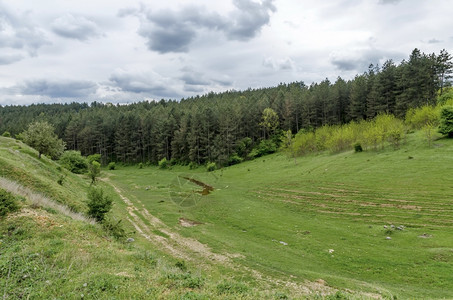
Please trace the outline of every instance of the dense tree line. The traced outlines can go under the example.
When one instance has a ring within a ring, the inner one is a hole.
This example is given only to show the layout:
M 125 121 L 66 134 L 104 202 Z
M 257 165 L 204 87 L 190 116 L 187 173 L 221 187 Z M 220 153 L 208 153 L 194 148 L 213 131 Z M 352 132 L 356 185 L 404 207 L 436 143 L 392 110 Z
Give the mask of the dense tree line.
M 381 66 L 370 66 L 367 71 L 348 81 L 339 77 L 332 83 L 328 79 L 307 86 L 302 82 L 281 84 L 276 87 L 214 93 L 183 99 L 179 101 L 141 102 L 128 105 L 118 105 L 98 103 L 38 104 L 27 106 L 0 106 L 0 132 L 8 131 L 14 136 L 25 130 L 31 121 L 47 121 L 55 126 L 57 135 L 65 141 L 67 149 L 81 151 L 83 155 L 101 154 L 103 163 L 114 161 L 129 163 L 142 162 L 156 163 L 164 158 L 182 163 L 192 163 L 203 164 L 211 161 L 225 166 L 234 157 L 244 159 L 264 140 L 281 131 L 297 133 L 302 129 L 311 130 L 327 125 L 340 125 L 351 121 L 370 120 L 382 112 L 402 117 L 408 109 L 434 103 L 437 96 L 448 85 L 453 66 L 451 55 L 444 50 L 437 54 L 426 54 L 414 49 L 408 59 L 397 65 L 390 59 Z M 269 107 L 278 117 L 270 133 L 263 117 L 270 113 Z

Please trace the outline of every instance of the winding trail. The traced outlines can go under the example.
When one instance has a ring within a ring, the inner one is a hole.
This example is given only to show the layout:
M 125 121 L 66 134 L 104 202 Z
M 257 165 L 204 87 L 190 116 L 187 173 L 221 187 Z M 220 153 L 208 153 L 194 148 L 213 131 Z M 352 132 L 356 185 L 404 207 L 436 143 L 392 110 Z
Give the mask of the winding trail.
M 128 214 L 127 219 L 133 226 L 139 234 L 152 243 L 158 245 L 164 250 L 176 257 L 191 261 L 200 261 L 208 260 L 226 265 L 232 268 L 232 258 L 243 257 L 239 254 L 223 254 L 215 253 L 206 245 L 194 239 L 185 237 L 174 231 L 168 226 L 164 224 L 161 220 L 151 214 L 144 206 L 138 207 L 129 199 L 125 196 L 121 190 L 106 177 L 104 181 L 111 185 L 126 205 Z M 139 215 L 141 215 L 150 225 L 146 224 Z M 159 235 L 159 232 L 164 234 Z

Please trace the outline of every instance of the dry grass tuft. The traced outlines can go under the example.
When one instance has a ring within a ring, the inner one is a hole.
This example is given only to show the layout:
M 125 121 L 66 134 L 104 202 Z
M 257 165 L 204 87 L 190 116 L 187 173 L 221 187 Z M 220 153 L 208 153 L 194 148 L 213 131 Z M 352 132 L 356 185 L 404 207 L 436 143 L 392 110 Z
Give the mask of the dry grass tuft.
M 35 208 L 39 207 L 43 207 L 52 209 L 75 220 L 86 222 L 90 224 L 95 224 L 94 220 L 85 216 L 81 213 L 75 212 L 68 207 L 64 205 L 58 203 L 53 200 L 46 197 L 39 193 L 37 193 L 15 182 L 2 177 L 0 177 L 0 187 L 12 193 L 26 198 L 31 202 L 31 207 Z

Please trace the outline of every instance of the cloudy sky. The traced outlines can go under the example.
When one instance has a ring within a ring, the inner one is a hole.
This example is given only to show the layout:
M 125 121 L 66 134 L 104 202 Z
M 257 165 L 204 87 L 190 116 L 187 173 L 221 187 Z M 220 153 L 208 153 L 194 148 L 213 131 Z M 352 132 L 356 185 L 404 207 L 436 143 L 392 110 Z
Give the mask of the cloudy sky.
M 453 2 L 449 0 L 257 0 L 144 0 L 140 1 L 100 0 L 0 0 L 0 105 L 86 101 L 124 103 L 156 99 L 178 99 L 208 92 L 274 86 L 281 82 L 304 81 L 307 85 L 328 78 L 333 82 L 339 76 L 348 79 L 365 71 L 370 63 L 383 63 L 387 58 L 399 63 L 416 47 L 427 54 L 445 49 L 453 54 Z

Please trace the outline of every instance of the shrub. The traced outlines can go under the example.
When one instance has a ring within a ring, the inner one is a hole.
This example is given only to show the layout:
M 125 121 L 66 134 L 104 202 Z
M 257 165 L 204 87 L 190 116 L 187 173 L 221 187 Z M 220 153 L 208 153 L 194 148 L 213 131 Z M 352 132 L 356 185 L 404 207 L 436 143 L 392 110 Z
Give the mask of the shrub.
M 207 171 L 210 172 L 215 171 L 217 168 L 216 163 L 212 162 L 208 162 L 206 166 Z
M 2 189 L 0 189 L 0 218 L 5 216 L 9 213 L 19 210 L 19 206 L 17 202 L 15 197 L 10 193 Z
M 231 155 L 228 161 L 228 165 L 233 165 L 241 163 L 244 160 L 236 154 Z
M 169 163 L 166 158 L 162 158 L 164 159 L 161 159 L 158 163 L 159 168 L 162 169 L 167 169 L 169 167 Z
M 94 161 L 99 162 L 97 163 L 101 163 L 101 155 L 99 154 L 92 154 L 94 155 L 89 155 L 87 158 L 88 164 L 90 164 Z
M 97 221 L 100 222 L 104 221 L 106 215 L 110 210 L 112 206 L 113 202 L 109 197 L 104 195 L 103 189 L 91 187 L 88 192 L 88 201 L 87 205 L 89 210 L 88 211 L 88 215 L 93 218 Z
M 190 162 L 189 165 L 188 164 L 190 170 L 192 170 L 198 168 L 198 164 L 194 163 L 195 162 Z
M 91 179 L 91 183 L 94 184 L 97 178 L 100 174 L 100 163 L 96 161 L 92 161 L 92 162 L 89 166 L 89 175 Z
M 60 185 L 63 185 L 64 181 L 66 177 L 66 175 L 60 175 L 58 181 L 57 179 L 57 183 Z
M 10 132 L 6 131 L 1 135 L 4 137 L 11 137 L 11 136 Z
M 84 173 L 88 170 L 88 166 L 87 159 L 81 155 L 80 151 L 69 150 L 64 152 L 59 161 L 61 165 L 73 173 L 80 174 Z
M 143 163 L 140 162 L 138 165 L 139 169 L 143 169 Z
M 116 166 L 116 163 L 114 162 L 110 162 L 108 165 L 108 169 L 111 170 L 115 170 Z
M 117 221 L 110 218 L 107 218 L 103 220 L 102 225 L 105 231 L 106 231 L 117 240 L 124 238 L 126 235 L 126 233 L 121 223 L 121 220 Z
M 354 144 L 354 150 L 356 153 L 364 151 L 363 150 L 363 149 L 360 143 L 358 142 Z
M 277 146 L 274 141 L 270 140 L 262 140 L 258 145 L 257 147 L 256 147 L 250 152 L 249 157 L 252 158 L 256 158 L 260 157 L 264 155 L 271 154 L 277 151 Z

